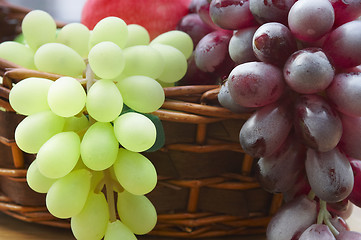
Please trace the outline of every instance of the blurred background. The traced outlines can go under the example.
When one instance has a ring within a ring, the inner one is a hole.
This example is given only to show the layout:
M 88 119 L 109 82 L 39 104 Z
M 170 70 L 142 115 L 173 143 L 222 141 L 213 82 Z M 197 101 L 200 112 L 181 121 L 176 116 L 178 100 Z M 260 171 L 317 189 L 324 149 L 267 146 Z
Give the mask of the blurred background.
M 86 0 L 7 0 L 7 2 L 32 9 L 40 9 L 45 11 L 49 13 L 55 19 L 59 21 L 67 23 L 72 22 L 80 22 L 81 11 Z

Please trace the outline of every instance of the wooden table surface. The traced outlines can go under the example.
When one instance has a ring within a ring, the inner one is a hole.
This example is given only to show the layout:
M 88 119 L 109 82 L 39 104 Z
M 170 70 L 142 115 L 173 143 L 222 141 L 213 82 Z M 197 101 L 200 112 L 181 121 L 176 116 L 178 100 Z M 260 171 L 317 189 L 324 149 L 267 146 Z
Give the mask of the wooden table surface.
M 52 227 L 40 225 L 40 224 L 24 222 L 13 218 L 6 215 L 0 212 L 0 240 L 55 240 L 75 240 L 70 230 L 66 229 Z M 350 226 L 351 230 L 353 230 L 361 232 L 361 208 L 354 207 L 353 213 L 347 221 Z M 266 240 L 266 237 L 262 235 L 262 236 L 242 237 L 218 238 L 214 238 L 208 240 Z M 156 237 L 145 236 L 137 238 L 140 240 L 175 240 L 170 238 L 164 238 Z

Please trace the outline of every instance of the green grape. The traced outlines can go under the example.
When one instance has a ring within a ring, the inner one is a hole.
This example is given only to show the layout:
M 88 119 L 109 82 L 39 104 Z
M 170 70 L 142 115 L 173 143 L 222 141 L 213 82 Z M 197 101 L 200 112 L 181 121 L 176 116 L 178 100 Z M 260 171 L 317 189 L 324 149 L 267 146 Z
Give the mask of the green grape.
M 113 222 L 109 222 L 107 228 L 104 238 L 104 240 L 138 240 L 128 227 L 124 225 L 121 221 L 117 220 Z
M 162 122 L 159 118 L 159 117 L 152 114 L 143 114 L 151 120 L 156 128 L 156 140 L 152 147 L 145 151 L 148 152 L 154 152 L 158 150 L 164 146 L 165 142 L 165 134 Z
M 89 49 L 90 49 L 97 44 L 101 42 L 108 41 L 110 41 L 116 44 L 122 49 L 125 45 L 127 41 L 128 32 L 127 25 L 123 20 L 117 17 L 110 16 L 102 19 L 95 25 L 90 36 L 89 43 Z
M 122 75 L 123 76 L 144 75 L 156 79 L 163 73 L 164 67 L 165 62 L 161 55 L 158 51 L 151 47 L 147 45 L 139 45 L 130 47 L 124 49 L 125 65 Z
M 96 194 L 91 192 L 89 195 L 84 207 L 81 212 L 77 215 L 71 218 L 71 228 L 73 233 L 77 240 L 101 240 L 105 234 L 108 225 L 109 219 L 109 215 L 108 204 L 105 197 L 103 193 Z
M 14 39 L 13 41 L 17 42 L 21 44 L 26 45 L 26 44 L 23 33 L 19 33 Z
M 113 79 L 120 75 L 123 70 L 125 65 L 123 53 L 122 49 L 116 44 L 112 42 L 108 41 L 104 41 L 95 45 L 95 46 L 91 48 L 88 58 L 89 64 L 94 73 L 99 77 L 105 79 Z
M 98 171 L 106 169 L 113 165 L 117 157 L 118 152 L 119 144 L 114 134 L 113 126 L 110 123 L 96 122 L 87 130 L 82 140 L 80 147 L 81 157 L 85 165 L 90 169 Z
M 117 159 L 114 164 L 114 170 L 116 177 L 121 185 L 129 192 L 136 195 L 143 195 L 148 193 L 153 190 L 156 185 L 157 181 L 157 174 L 154 166 L 146 157 L 139 153 L 120 148 L 118 154 Z
M 92 171 L 93 175 L 91 183 L 91 191 L 101 190 L 103 189 L 96 189 L 101 182 L 104 178 L 104 171 Z
M 87 169 L 86 165 L 85 165 L 81 159 L 82 158 L 79 158 L 75 166 L 72 171 L 73 171 L 81 169 Z M 96 172 L 95 171 L 91 171 L 92 173 L 92 182 L 93 180 L 94 177 Z
M 28 47 L 20 43 L 12 41 L 5 41 L 7 42 L 2 42 L 0 45 L 0 58 L 2 58 L 28 69 L 35 69 L 34 60 L 34 51 Z
M 122 96 L 114 82 L 110 80 L 97 80 L 92 86 L 88 92 L 86 103 L 86 107 L 89 115 L 97 121 L 102 122 L 110 122 L 119 116 L 122 110 L 123 106 L 123 100 Z
M 85 63 L 83 59 L 76 51 L 69 47 L 63 44 L 59 43 L 47 43 L 38 48 L 34 56 L 34 62 L 36 67 L 41 71 L 53 73 L 63 75 L 74 77 L 81 77 L 86 67 Z
M 66 131 L 71 131 L 78 132 L 87 128 L 88 126 L 89 128 L 89 121 L 87 117 L 83 114 L 79 117 L 80 116 L 76 116 L 70 117 L 65 119 L 65 124 L 63 129 L 64 133 Z
M 37 155 L 37 163 L 39 171 L 45 176 L 49 178 L 59 178 L 63 177 L 69 173 L 73 169 L 77 163 L 80 156 L 80 139 L 78 135 L 74 132 L 62 132 L 55 135 L 46 142 L 44 144 L 40 149 Z
M 149 232 L 153 229 L 156 224 L 157 220 L 157 215 L 156 210 L 150 200 L 146 196 L 142 195 L 134 195 L 126 191 L 122 192 L 118 194 L 117 208 L 120 219 L 133 233 L 141 235 Z
M 148 45 L 150 41 L 150 39 L 149 32 L 143 26 L 136 24 L 129 24 L 128 26 L 127 24 L 128 32 L 128 37 L 127 42 L 125 46 L 125 48 L 132 46 L 139 45 Z
M 28 116 L 19 123 L 15 131 L 15 140 L 19 148 L 25 152 L 30 153 L 37 153 L 42 145 L 52 137 L 56 134 L 61 132 L 64 126 L 65 119 L 56 115 L 50 111 L 43 111 L 45 112 L 40 112 Z
M 153 123 L 150 119 L 143 115 L 139 113 L 134 112 L 130 112 L 120 115 L 114 122 L 114 129 L 115 135 L 120 144 L 125 148 L 131 151 L 138 152 L 142 152 L 152 147 L 156 140 L 156 129 Z
M 75 115 L 82 111 L 85 105 L 86 99 L 86 93 L 83 87 L 77 79 L 70 77 L 61 77 L 55 81 L 50 87 L 48 93 L 47 101 L 51 110 L 56 114 L 63 117 L 70 117 Z
M 47 208 L 52 215 L 58 218 L 69 218 L 74 216 L 80 213 L 84 207 L 86 203 L 89 194 L 92 174 L 88 170 L 85 169 L 75 170 L 64 177 L 57 180 L 50 188 L 46 196 L 46 204 Z
M 125 78 L 121 80 L 116 84 L 123 98 L 125 104 L 136 111 L 144 113 L 149 113 L 157 110 L 163 105 L 165 98 L 164 91 L 161 85 L 155 80 L 149 77 L 145 76 L 138 75 Z
M 28 184 L 30 188 L 36 192 L 41 193 L 47 193 L 50 188 L 52 185 L 56 180 L 51 178 L 46 177 L 39 171 L 36 160 L 34 160 L 29 166 L 27 170 L 26 179 Z
M 47 12 L 40 10 L 34 10 L 26 14 L 22 22 L 22 26 L 21 26 L 25 41 L 32 49 L 37 50 L 41 46 L 46 43 L 55 42 L 56 34 L 56 24 L 54 20 Z
M 187 60 L 181 52 L 177 49 L 169 45 L 161 44 L 152 44 L 151 46 L 160 52 L 164 59 L 166 59 L 165 64 L 164 70 L 160 76 L 159 75 L 158 80 L 164 82 L 169 83 L 173 83 L 180 80 L 186 74 L 188 65 Z
M 49 106 L 47 101 L 48 91 L 50 87 L 53 83 L 50 79 L 31 77 L 23 80 L 14 85 L 10 92 L 9 97 L 9 101 L 12 108 L 18 113 L 24 115 L 29 115 L 43 111 L 50 110 Z
M 181 51 L 187 60 L 190 57 L 193 52 L 193 48 L 194 48 L 192 39 L 191 38 L 188 34 L 182 31 L 176 30 L 172 30 L 174 31 L 169 31 L 162 34 L 161 34 L 152 40 L 150 44 L 152 45 L 156 43 L 158 43 L 172 46 L 176 48 L 180 51 Z
M 87 58 L 89 50 L 88 45 L 89 40 L 90 36 L 90 32 L 88 28 L 84 25 L 80 23 L 69 23 L 60 29 L 57 35 L 57 42 L 61 43 L 70 47 L 76 51 L 81 57 L 86 58 Z
M 160 83 L 163 88 L 169 87 L 173 87 L 176 86 L 175 82 L 169 82 L 171 83 L 165 82 L 160 81 L 159 83 Z

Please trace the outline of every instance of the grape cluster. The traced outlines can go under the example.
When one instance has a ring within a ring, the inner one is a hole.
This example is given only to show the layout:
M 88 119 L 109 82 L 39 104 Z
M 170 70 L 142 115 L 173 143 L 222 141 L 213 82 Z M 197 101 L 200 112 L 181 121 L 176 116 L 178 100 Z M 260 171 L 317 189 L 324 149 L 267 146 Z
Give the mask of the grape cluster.
M 46 194 L 46 206 L 50 213 L 58 218 L 71 218 L 71 229 L 76 239 L 136 239 L 135 234 L 145 234 L 152 230 L 157 220 L 156 209 L 145 195 L 155 188 L 157 181 L 157 173 L 153 165 L 141 152 L 154 151 L 160 148 L 165 141 L 161 121 L 151 113 L 161 107 L 165 98 L 162 85 L 170 84 L 182 78 L 187 68 L 187 60 L 193 49 L 193 44 L 188 34 L 176 30 L 164 33 L 151 41 L 146 29 L 138 25 L 127 25 L 122 19 L 115 17 L 107 17 L 98 22 L 92 31 L 79 23 L 70 23 L 57 30 L 54 19 L 45 11 L 33 10 L 25 16 L 22 23 L 23 42 L 8 41 L 0 44 L 0 57 L 26 68 L 52 73 L 60 75 L 55 81 L 38 77 L 29 77 L 16 83 L 10 91 L 9 102 L 16 112 L 26 116 L 15 129 L 15 140 L 20 149 L 27 153 L 36 154 L 36 158 L 28 168 L 27 182 L 34 191 Z
M 252 112 L 251 116 L 242 127 L 240 133 L 240 143 L 245 152 L 258 159 L 256 168 L 257 176 L 263 188 L 272 193 L 284 193 L 285 204 L 270 222 L 267 231 L 267 240 L 310 239 L 361 239 L 361 234 L 350 231 L 344 219 L 348 217 L 352 208 L 351 203 L 361 207 L 361 62 L 361 22 L 358 18 L 361 14 L 361 2 L 357 0 L 352 1 L 330 0 L 277 0 L 193 0 L 190 7 L 190 14 L 180 21 L 178 28 L 188 33 L 193 39 L 196 45 L 194 51 L 194 64 L 204 72 L 212 72 L 218 76 L 227 75 L 218 95 L 218 99 L 221 105 L 235 112 Z

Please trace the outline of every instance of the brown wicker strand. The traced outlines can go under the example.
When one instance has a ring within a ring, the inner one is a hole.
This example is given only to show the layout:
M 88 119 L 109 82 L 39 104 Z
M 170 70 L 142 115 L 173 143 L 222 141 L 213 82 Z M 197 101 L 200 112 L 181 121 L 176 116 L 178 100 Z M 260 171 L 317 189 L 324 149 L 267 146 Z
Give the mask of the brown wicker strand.
M 27 170 L 25 169 L 12 169 L 0 168 L 0 176 L 15 177 L 25 177 L 27 172 Z
M 282 194 L 274 194 L 270 209 L 269 213 L 270 215 L 274 215 L 281 206 L 282 204 L 283 198 Z
M 208 101 L 213 100 L 213 101 L 217 99 L 218 99 L 218 94 L 220 90 L 220 87 L 217 87 L 217 88 L 206 91 L 203 93 L 200 99 L 200 103 L 202 104 L 206 104 Z
M 158 217 L 158 221 L 163 222 L 167 222 L 171 220 L 178 219 L 196 219 L 205 217 L 213 215 L 211 214 L 213 213 L 205 212 L 202 212 L 198 213 L 183 213 L 165 214 L 160 214 Z
M 171 120 L 175 122 L 188 123 L 209 123 L 218 122 L 224 120 L 224 118 L 212 118 L 200 116 L 199 115 L 186 113 L 160 109 L 152 113 L 153 115 L 158 116 L 161 120 L 165 121 L 169 121 Z
M 16 83 L 26 78 L 31 77 L 35 77 L 44 78 L 55 81 L 56 80 L 61 77 L 63 77 L 63 75 L 58 74 L 50 73 L 34 70 L 22 68 L 10 68 L 4 75 L 4 85 L 9 88 L 11 89 L 12 83 Z M 83 85 L 87 84 L 86 83 L 85 79 L 76 79 Z
M 164 108 L 177 111 L 183 111 L 191 113 L 194 113 L 202 115 L 207 116 L 226 118 L 230 118 L 243 119 L 245 120 L 249 118 L 250 114 L 238 114 L 230 111 L 230 110 L 217 106 L 209 106 L 202 104 L 191 103 L 179 101 L 167 101 L 163 104 L 162 108 Z
M 169 87 L 165 88 L 165 94 L 167 98 L 173 98 L 186 96 L 191 95 L 203 94 L 206 91 L 211 90 L 218 87 L 218 85 L 200 85 L 196 86 L 183 86 Z
M 224 151 L 229 150 L 227 151 L 243 152 L 243 151 L 239 146 L 239 144 L 228 144 L 208 145 L 201 145 L 183 144 L 170 144 L 172 145 L 167 145 L 164 147 L 168 150 L 175 150 L 191 152 L 198 153 L 206 153 L 211 152 Z
M 207 128 L 207 124 L 201 123 L 203 124 L 199 124 L 197 125 L 196 142 L 198 144 L 204 144 L 206 141 Z
M 243 162 L 242 169 L 242 173 L 247 176 L 251 174 L 253 163 L 253 158 L 249 155 L 246 154 L 244 157 Z

